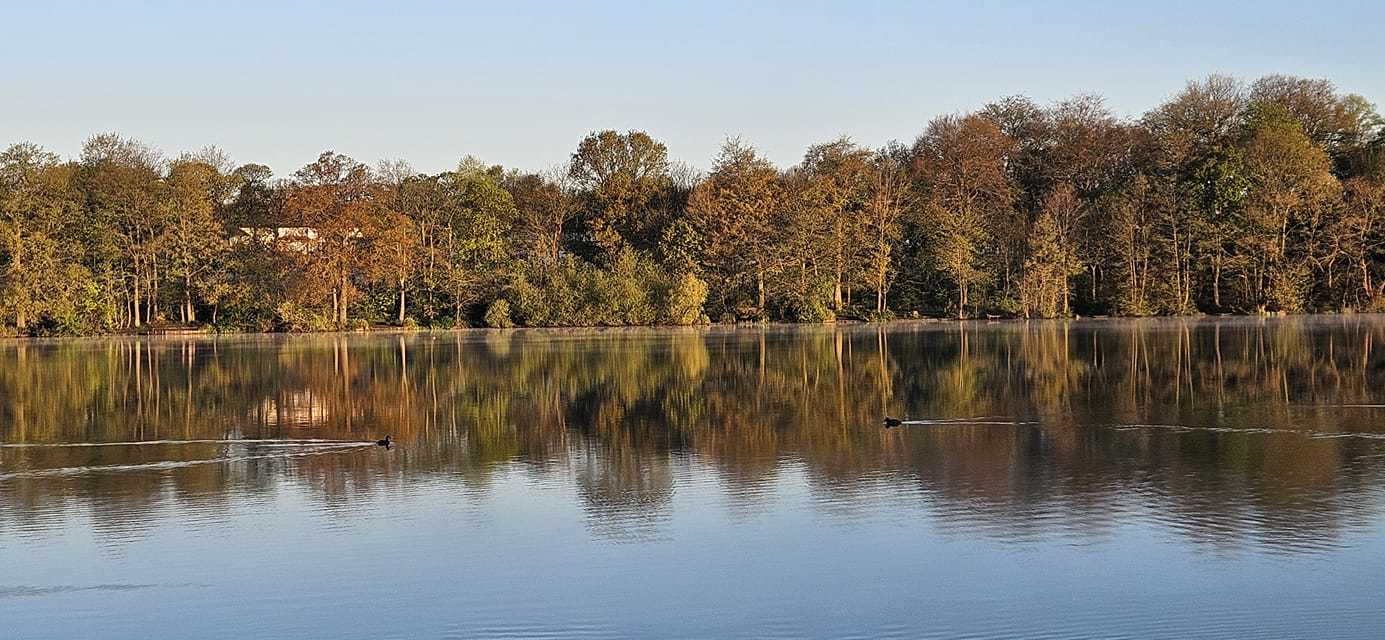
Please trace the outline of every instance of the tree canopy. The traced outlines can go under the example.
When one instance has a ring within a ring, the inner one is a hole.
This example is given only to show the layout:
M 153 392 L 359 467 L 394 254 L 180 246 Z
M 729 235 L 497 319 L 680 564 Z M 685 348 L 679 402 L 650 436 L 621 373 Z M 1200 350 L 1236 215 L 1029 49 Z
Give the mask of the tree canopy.
M 466 156 L 454 170 L 424 175 L 399 159 L 369 165 L 332 150 L 280 179 L 264 164 L 236 165 L 214 147 L 171 156 L 113 132 L 90 137 L 77 159 L 65 160 L 33 143 L 19 142 L 0 152 L 0 325 L 7 334 L 82 334 L 139 330 L 150 324 L 211 324 L 227 330 L 318 330 L 387 323 L 404 326 L 689 324 L 710 321 L 877 319 L 920 315 L 942 317 L 1385 311 L 1385 122 L 1369 101 L 1326 80 L 1274 75 L 1249 82 L 1216 75 L 1196 81 L 1137 119 L 1119 119 L 1092 93 L 1045 106 L 1018 95 L 928 122 L 910 143 L 892 142 L 874 150 L 843 137 L 810 145 L 794 167 L 777 167 L 742 138 L 727 139 L 703 176 L 669 158 L 667 146 L 645 131 L 593 131 L 559 166 L 539 172 L 508 169 Z

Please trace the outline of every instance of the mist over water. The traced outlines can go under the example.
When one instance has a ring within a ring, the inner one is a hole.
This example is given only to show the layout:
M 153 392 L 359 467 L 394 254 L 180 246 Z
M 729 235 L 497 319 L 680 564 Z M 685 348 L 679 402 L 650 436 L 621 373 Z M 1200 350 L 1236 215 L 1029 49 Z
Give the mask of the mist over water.
M 0 636 L 21 638 L 270 637 L 927 637 L 1374 638 L 1385 634 L 1385 401 L 1385 318 L 1365 315 L 1311 318 L 898 324 L 853 326 L 535 331 L 0 341 Z M 390 451 L 373 443 L 387 434 L 397 443 Z M 885 430 L 884 415 L 905 423 Z

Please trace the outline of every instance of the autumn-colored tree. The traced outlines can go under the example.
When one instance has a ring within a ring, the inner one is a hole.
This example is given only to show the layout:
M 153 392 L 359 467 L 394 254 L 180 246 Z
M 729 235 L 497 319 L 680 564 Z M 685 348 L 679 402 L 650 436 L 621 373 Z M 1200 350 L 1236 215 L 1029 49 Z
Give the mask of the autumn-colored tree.
M 875 290 L 875 312 L 879 318 L 888 312 L 888 293 L 895 271 L 895 249 L 902 240 L 904 219 L 914 206 L 914 193 L 909 174 L 909 150 L 896 143 L 880 149 L 872 156 L 869 170 L 868 199 L 863 220 L 869 285 Z
M 766 310 L 766 281 L 777 262 L 776 232 L 770 221 L 780 203 L 782 189 L 778 170 L 751 147 L 737 139 L 730 139 L 724 143 L 709 176 L 694 189 L 688 208 L 688 219 L 692 229 L 701 239 L 699 266 L 710 282 L 719 310 L 733 312 L 748 304 L 754 317 L 763 317 Z
M 494 324 L 610 324 L 701 321 L 705 316 L 827 322 L 839 317 L 885 318 L 897 314 L 1175 314 L 1384 308 L 1385 121 L 1367 98 L 1339 91 L 1330 81 L 1272 74 L 1249 84 L 1221 75 L 1198 80 L 1136 120 L 1118 118 L 1092 93 L 1042 105 L 1019 95 L 931 121 L 912 146 L 867 150 L 844 138 L 808 147 L 799 164 L 782 171 L 741 141 L 728 140 L 705 175 L 669 157 L 666 147 L 643 132 L 596 131 L 583 139 L 561 168 L 535 174 L 465 159 L 455 170 L 425 175 L 401 160 L 382 161 L 374 170 L 332 151 L 285 179 L 259 163 L 234 166 L 216 149 L 169 156 L 119 134 L 94 135 L 70 163 L 29 144 L 13 145 L 0 160 L 0 331 L 34 334 L 137 330 L 166 318 L 256 329 L 322 329 L 366 322 L 464 324 L 488 316 Z
M 301 252 L 307 278 L 311 285 L 330 294 L 332 321 L 338 328 L 347 326 L 349 307 L 357 293 L 356 280 L 366 273 L 373 261 L 370 243 L 379 228 L 379 200 L 383 195 L 367 167 L 346 156 L 325 150 L 316 161 L 297 171 L 286 204 L 288 214 L 302 223 L 301 230 L 283 239 L 284 244 Z
M 931 243 L 938 268 L 954 283 L 956 294 L 956 315 L 965 318 L 973 301 L 970 294 L 975 286 L 991 279 L 986 267 L 997 263 L 991 240 L 1001 229 L 1015 223 L 1014 209 L 1015 187 L 1006 170 L 1007 157 L 1014 151 L 1014 143 L 993 121 L 977 115 L 960 117 L 946 116 L 933 120 L 913 148 L 914 169 L 925 193 L 923 212 L 933 226 Z M 1000 265 L 1001 277 L 1009 283 L 1008 265 Z
M 542 173 L 510 174 L 505 177 L 503 186 L 514 198 L 517 217 L 517 229 L 522 238 L 525 255 L 549 268 L 556 265 L 562 256 L 571 227 L 579 212 L 581 204 L 570 168 L 563 166 Z
M 380 162 L 375 173 L 383 188 L 377 213 L 378 234 L 373 240 L 373 273 L 377 281 L 384 282 L 395 289 L 396 308 L 395 323 L 403 327 L 407 318 L 408 290 L 423 258 L 426 239 L 432 227 L 431 220 L 418 209 L 418 191 L 414 188 L 420 176 L 406 161 L 397 159 Z

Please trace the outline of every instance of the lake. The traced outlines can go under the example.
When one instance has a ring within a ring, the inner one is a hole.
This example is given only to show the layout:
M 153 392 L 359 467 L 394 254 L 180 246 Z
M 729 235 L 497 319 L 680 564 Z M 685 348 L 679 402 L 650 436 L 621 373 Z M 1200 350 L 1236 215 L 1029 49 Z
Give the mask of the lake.
M 85 339 L 0 343 L 0 638 L 431 638 L 436 637 L 1381 638 L 1385 628 L 1385 318 L 1364 315 L 1308 318 L 896 323 L 889 325 Z M 397 442 L 389 451 L 372 443 L 387 434 Z M 887 414 L 906 423 L 883 429 Z

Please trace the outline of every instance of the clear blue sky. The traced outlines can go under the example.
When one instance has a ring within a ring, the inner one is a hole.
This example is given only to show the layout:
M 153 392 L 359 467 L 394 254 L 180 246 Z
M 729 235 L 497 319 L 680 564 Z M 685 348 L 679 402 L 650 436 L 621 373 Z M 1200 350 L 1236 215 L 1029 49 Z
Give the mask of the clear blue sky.
M 8 2 L 0 11 L 0 48 L 4 77 L 0 100 L 0 145 L 28 139 L 70 157 L 90 133 L 116 130 L 170 152 L 219 145 L 239 163 L 256 161 L 287 175 L 329 147 L 369 163 L 400 156 L 426 172 L 450 168 L 465 154 L 524 169 L 544 169 L 568 155 L 586 132 L 602 128 L 644 129 L 667 144 L 673 157 L 704 169 L 726 135 L 740 135 L 784 167 L 797 161 L 807 145 L 845 134 L 866 145 L 914 138 L 935 115 L 972 109 L 1001 96 L 1020 93 L 1044 102 L 1095 91 L 1120 115 L 1137 116 L 1181 88 L 1188 79 L 1220 71 L 1249 79 L 1276 72 L 1333 79 L 1342 89 L 1385 101 L 1385 10 L 1379 2 L 812 2 L 514 2 L 481 3 L 343 2 L 132 2 L 116 3 Z

